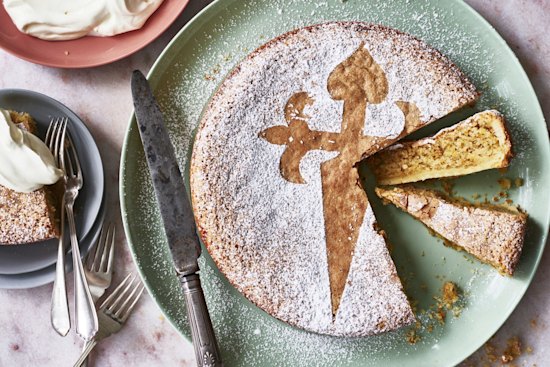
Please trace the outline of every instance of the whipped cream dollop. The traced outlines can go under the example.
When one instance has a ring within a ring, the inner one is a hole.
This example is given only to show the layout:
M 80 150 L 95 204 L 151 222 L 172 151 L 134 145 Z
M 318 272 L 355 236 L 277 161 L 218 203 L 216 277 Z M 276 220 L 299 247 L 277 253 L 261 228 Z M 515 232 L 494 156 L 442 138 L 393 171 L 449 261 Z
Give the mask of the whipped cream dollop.
M 96 36 L 111 36 L 141 28 L 150 16 L 161 4 L 163 0 L 19 0 L 3 0 L 4 7 L 14 23 L 21 32 L 46 40 L 67 40 L 79 38 L 87 35 Z
M 13 122 L 8 111 L 0 109 L 0 185 L 6 187 L 15 191 L 27 193 L 38 189 L 46 185 L 55 184 L 64 173 L 56 167 L 54 158 L 47 146 L 39 138 L 28 132 L 18 128 Z

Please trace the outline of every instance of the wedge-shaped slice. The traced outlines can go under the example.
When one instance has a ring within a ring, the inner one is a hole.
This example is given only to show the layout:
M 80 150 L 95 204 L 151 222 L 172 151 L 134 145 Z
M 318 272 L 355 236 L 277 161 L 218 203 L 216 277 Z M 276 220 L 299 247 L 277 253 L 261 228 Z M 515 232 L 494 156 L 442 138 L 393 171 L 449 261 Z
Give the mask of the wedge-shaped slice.
M 414 182 L 435 178 L 459 176 L 490 169 L 508 167 L 512 154 L 512 146 L 503 115 L 494 110 L 488 110 L 477 114 L 451 127 L 439 131 L 436 135 L 416 141 L 394 145 L 374 155 L 366 161 L 375 175 L 379 185 L 390 185 Z
M 417 188 L 409 186 L 390 188 L 376 188 L 376 194 L 386 202 L 390 202 L 419 220 L 449 242 L 451 246 L 460 248 L 498 269 L 501 273 L 512 275 L 521 254 L 524 239 L 527 215 L 511 207 L 492 205 L 475 205 L 467 202 L 463 199 L 452 199 L 437 191 Z

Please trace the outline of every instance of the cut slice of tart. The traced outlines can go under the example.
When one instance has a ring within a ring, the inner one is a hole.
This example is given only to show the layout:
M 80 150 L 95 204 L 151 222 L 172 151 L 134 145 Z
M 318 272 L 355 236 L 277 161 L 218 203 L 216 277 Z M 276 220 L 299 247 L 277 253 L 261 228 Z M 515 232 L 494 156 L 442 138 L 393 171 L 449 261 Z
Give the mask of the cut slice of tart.
M 457 247 L 473 255 L 483 262 L 490 264 L 504 274 L 512 275 L 515 269 L 521 254 L 523 245 L 527 218 L 526 214 L 513 207 L 486 204 L 478 205 L 471 204 L 463 199 L 450 198 L 438 191 L 418 188 L 410 186 L 389 188 L 376 188 L 376 194 L 386 202 L 390 202 L 420 221 L 446 240 L 450 246 Z
M 0 245 L 11 245 L 37 242 L 59 237 L 59 221 L 55 203 L 58 202 L 58 196 L 59 188 L 57 184 L 56 185 L 46 186 L 32 192 L 28 193 L 17 192 L 4 186 L 0 185 Z M 36 134 L 37 128 L 35 122 L 28 113 L 19 113 L 10 111 L 10 116 L 13 122 L 20 128 L 26 130 L 32 134 Z
M 433 136 L 414 141 L 394 145 L 368 158 L 367 163 L 373 172 L 379 185 L 391 185 L 421 181 L 436 178 L 459 176 L 494 168 L 503 168 L 508 166 L 512 157 L 512 145 L 503 115 L 494 109 L 478 113 L 463 121 L 440 131 Z

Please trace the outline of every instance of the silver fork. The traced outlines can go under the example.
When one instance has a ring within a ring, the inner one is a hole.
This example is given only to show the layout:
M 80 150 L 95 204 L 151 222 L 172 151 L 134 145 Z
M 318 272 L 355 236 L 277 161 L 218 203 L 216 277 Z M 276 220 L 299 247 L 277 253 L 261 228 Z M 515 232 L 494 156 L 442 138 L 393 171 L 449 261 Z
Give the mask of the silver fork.
M 97 242 L 94 250 L 88 254 L 86 260 L 85 273 L 89 286 L 90 291 L 94 304 L 102 297 L 106 290 L 111 285 L 113 269 L 114 253 L 115 248 L 114 244 L 115 240 L 115 230 L 114 223 L 110 223 L 107 227 L 104 223 L 100 237 Z M 82 365 L 85 366 L 88 364 L 84 361 Z M 85 350 L 87 344 L 84 347 Z
M 82 338 L 87 341 L 93 338 L 98 329 L 98 320 L 97 315 L 85 275 L 79 248 L 74 217 L 74 203 L 83 184 L 82 171 L 75 147 L 70 135 L 67 131 L 67 123 L 63 129 L 62 142 L 65 153 L 60 155 L 61 167 L 65 174 L 65 187 L 64 202 L 69 226 L 74 272 L 76 333 Z M 68 146 L 64 146 L 67 141 Z
M 80 357 L 74 365 L 74 367 L 79 367 L 99 341 L 119 331 L 122 327 L 130 315 L 138 301 L 144 290 L 144 287 L 136 276 L 129 273 L 124 279 L 105 300 L 101 305 L 98 313 L 100 325 L 99 330 L 94 339 L 88 342 Z
M 86 262 L 85 273 L 94 305 L 110 286 L 112 279 L 115 244 L 115 230 L 114 223 L 110 223 L 108 226 L 103 225 L 102 231 L 94 250 L 87 255 Z
M 62 201 L 60 208 L 60 237 L 59 237 L 55 277 L 52 294 L 51 307 L 51 323 L 56 332 L 62 336 L 66 336 L 71 327 L 67 295 L 65 273 L 65 242 L 64 238 L 65 216 L 65 209 Z M 62 137 L 64 128 L 67 122 L 67 118 L 52 118 L 47 131 L 45 141 L 54 157 L 57 167 L 61 167 L 61 163 L 60 156 L 64 154 L 62 142 Z

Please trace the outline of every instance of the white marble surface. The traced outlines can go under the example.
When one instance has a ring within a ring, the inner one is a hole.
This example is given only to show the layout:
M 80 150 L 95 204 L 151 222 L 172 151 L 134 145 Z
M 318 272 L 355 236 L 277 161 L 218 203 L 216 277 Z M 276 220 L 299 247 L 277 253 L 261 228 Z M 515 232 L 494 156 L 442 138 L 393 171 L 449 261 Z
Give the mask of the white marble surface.
M 138 68 L 146 72 L 168 42 L 190 17 L 206 4 L 208 0 L 192 0 L 191 4 L 163 36 L 144 49 L 130 57 L 106 66 L 83 70 L 66 70 L 49 68 L 29 63 L 0 50 L 0 88 L 21 88 L 34 90 L 49 95 L 65 104 L 86 121 L 100 148 L 106 169 L 108 217 L 117 223 L 118 237 L 117 279 L 134 267 L 124 239 L 119 212 L 118 197 L 118 168 L 123 138 L 132 107 L 129 83 L 131 71 Z M 49 314 L 51 284 L 30 290 L 0 290 L 0 366 L 70 366 L 79 354 L 80 340 L 73 334 L 61 339 L 50 327 Z M 510 0 L 502 1 L 468 0 L 470 4 L 484 16 L 502 35 L 517 54 L 532 81 L 548 122 L 550 115 L 550 62 L 550 0 Z M 195 366 L 192 346 L 171 327 L 149 296 L 145 294 L 127 325 L 118 335 L 99 345 L 94 360 L 96 366 Z M 532 354 L 525 354 L 518 362 L 518 366 L 547 366 L 550 362 L 550 350 L 547 346 L 550 338 L 550 251 L 546 251 L 536 276 L 525 297 L 505 325 L 498 331 L 494 344 L 502 348 L 509 337 L 518 336 L 533 349 Z M 484 351 L 479 351 L 462 365 L 484 365 Z

